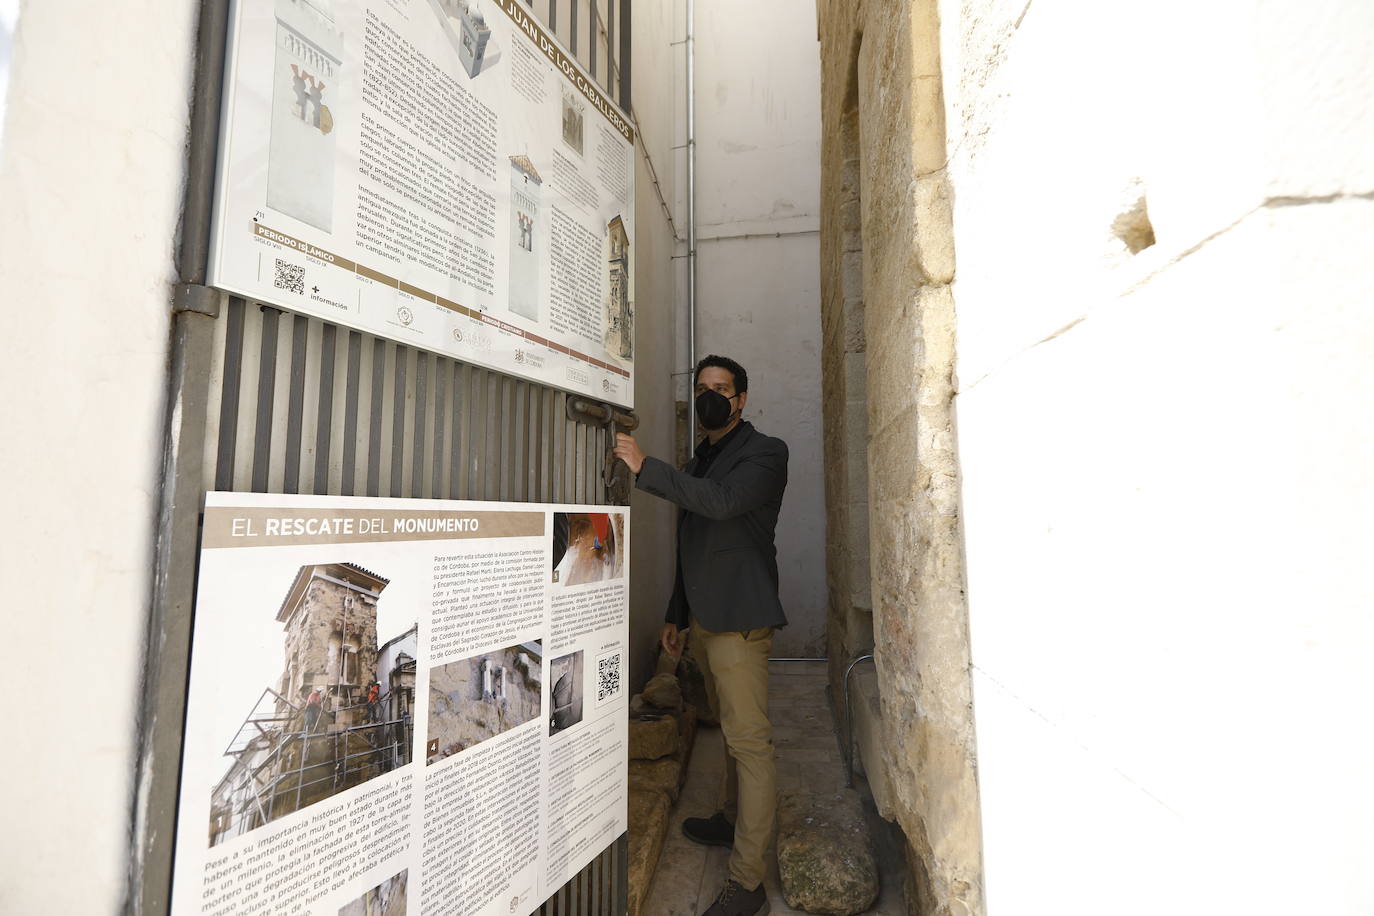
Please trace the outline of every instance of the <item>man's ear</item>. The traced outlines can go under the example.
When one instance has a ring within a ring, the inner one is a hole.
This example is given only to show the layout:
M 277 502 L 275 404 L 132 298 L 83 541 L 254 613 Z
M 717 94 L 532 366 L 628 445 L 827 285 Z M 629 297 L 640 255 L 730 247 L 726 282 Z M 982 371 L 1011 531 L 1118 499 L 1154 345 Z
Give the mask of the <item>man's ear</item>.
M 738 408 L 741 413 L 743 412 L 748 396 L 748 391 L 738 393 Z

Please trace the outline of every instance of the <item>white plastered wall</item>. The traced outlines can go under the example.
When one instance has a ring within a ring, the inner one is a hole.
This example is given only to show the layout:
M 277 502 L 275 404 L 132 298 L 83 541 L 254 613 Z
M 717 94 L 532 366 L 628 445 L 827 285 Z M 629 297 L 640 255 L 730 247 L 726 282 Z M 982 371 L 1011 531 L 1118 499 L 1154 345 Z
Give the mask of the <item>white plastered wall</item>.
M 823 656 L 826 611 L 824 481 L 822 472 L 819 283 L 820 66 L 813 1 L 773 0 L 744 4 L 715 0 L 696 0 L 696 78 L 698 279 L 697 358 L 714 353 L 736 358 L 750 373 L 750 394 L 745 416 L 764 432 L 784 439 L 790 447 L 789 482 L 777 533 L 782 601 L 791 625 L 776 634 L 772 649 L 776 656 Z
M 658 197 L 661 192 L 670 202 L 674 196 L 673 151 L 677 122 L 675 100 L 682 98 L 671 45 L 680 26 L 673 18 L 673 4 L 636 4 L 632 15 L 633 106 L 637 117 L 635 278 L 636 282 L 636 411 L 642 422 L 635 434 L 646 453 L 670 458 L 674 452 L 676 387 L 673 376 L 677 350 L 675 329 L 676 291 L 680 273 L 676 237 Z M 635 652 L 630 681 L 637 689 L 653 673 L 651 665 L 675 573 L 676 507 L 635 489 L 631 494 L 633 562 L 631 581 L 632 631 Z M 656 174 L 661 191 L 652 183 Z
M 182 193 L 196 4 L 170 0 L 138 0 L 117 4 L 45 0 L 22 3 L 13 51 L 0 170 L 0 311 L 7 353 L 0 365 L 0 424 L 6 444 L 0 455 L 6 517 L 0 550 L 7 604 L 6 821 L 0 837 L 0 911 L 8 913 L 115 913 L 124 897 L 134 760 L 135 719 L 150 587 L 154 520 L 157 509 L 174 244 Z
M 959 427 L 987 899 L 990 913 L 1359 913 L 1374 910 L 1374 885 L 1364 877 L 1374 846 L 1374 751 L 1365 724 L 1374 687 L 1370 516 L 1374 509 L 1374 392 L 1366 370 L 1374 350 L 1374 282 L 1367 266 L 1374 225 L 1373 15 L 1369 6 L 1326 0 L 1300 5 L 1246 0 L 1125 6 L 1080 0 L 943 2 L 941 32 L 957 259 Z M 1111 235 L 1112 222 L 1139 193 L 1144 192 L 1158 243 L 1133 256 Z

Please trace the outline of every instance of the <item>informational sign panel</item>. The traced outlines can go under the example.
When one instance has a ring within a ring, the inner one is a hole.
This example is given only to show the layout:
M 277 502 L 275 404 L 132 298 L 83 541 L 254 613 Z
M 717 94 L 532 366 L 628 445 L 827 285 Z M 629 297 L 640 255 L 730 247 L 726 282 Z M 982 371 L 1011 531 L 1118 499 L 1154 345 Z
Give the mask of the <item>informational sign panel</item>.
M 545 30 L 523 0 L 236 0 L 231 15 L 210 279 L 215 287 L 626 407 L 633 407 L 634 319 L 634 128 L 615 104 Z
M 180 792 L 172 913 L 435 914 L 526 916 L 626 830 L 628 710 L 622 679 L 627 648 L 628 509 L 537 504 L 209 493 L 204 518 Z

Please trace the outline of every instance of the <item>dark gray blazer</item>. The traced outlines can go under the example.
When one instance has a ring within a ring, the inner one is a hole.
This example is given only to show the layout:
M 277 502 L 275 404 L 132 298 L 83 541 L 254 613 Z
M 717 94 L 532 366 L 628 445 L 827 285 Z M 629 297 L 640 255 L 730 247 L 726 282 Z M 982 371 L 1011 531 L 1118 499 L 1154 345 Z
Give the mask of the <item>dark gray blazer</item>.
M 776 558 L 775 531 L 787 478 L 788 447 L 782 440 L 762 434 L 746 421 L 715 458 L 702 479 L 690 475 L 698 460 L 694 457 L 683 472 L 660 460 L 647 456 L 635 481 L 638 488 L 678 504 L 684 511 L 680 515 L 678 533 L 678 574 L 665 619 L 685 628 L 693 617 L 710 631 L 724 632 L 786 626 L 787 621 L 778 597 L 779 576 Z

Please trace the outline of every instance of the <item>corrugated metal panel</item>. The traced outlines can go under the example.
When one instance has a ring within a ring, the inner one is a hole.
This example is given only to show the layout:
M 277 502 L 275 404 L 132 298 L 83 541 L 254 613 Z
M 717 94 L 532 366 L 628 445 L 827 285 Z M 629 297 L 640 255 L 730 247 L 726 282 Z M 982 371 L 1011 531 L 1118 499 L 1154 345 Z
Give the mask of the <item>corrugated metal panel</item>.
M 208 490 L 398 497 L 607 503 L 601 472 L 607 442 L 606 431 L 567 419 L 565 392 L 254 302 L 231 297 L 216 330 L 215 359 L 210 369 L 212 394 L 206 446 L 205 485 Z

